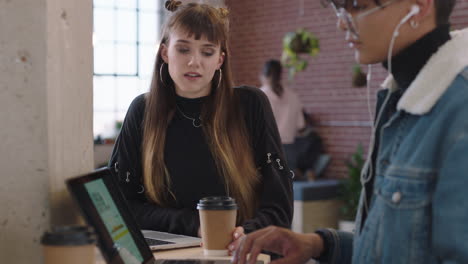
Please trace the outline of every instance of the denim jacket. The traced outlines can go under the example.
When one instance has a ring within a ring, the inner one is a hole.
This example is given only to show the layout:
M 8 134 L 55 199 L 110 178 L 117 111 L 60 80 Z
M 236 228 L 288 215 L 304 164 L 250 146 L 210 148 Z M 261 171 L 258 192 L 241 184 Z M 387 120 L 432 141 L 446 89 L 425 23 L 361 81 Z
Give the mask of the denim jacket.
M 361 223 L 364 201 L 362 194 L 356 222 L 356 229 L 354 234 L 328 229 L 328 237 L 325 241 L 329 251 L 327 263 L 358 263 L 468 263 L 468 29 L 453 34 L 452 39 L 445 44 L 434 54 L 399 100 L 395 114 L 380 120 L 382 127 L 377 136 L 380 141 L 375 167 L 375 175 L 373 191 L 365 224 Z M 382 84 L 385 89 L 379 92 L 377 105 L 385 109 L 384 98 L 395 96 L 394 92 L 399 89 L 391 76 Z

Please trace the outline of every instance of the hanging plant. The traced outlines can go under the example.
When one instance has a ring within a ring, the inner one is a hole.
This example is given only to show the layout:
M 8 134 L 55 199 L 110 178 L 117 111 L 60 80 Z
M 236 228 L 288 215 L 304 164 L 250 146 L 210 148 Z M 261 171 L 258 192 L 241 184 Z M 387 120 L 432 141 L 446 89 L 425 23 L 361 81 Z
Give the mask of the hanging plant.
M 352 85 L 357 88 L 366 86 L 367 82 L 367 77 L 365 73 L 363 73 L 361 68 L 359 64 L 355 64 L 353 67 Z
M 289 76 L 291 78 L 293 78 L 297 72 L 305 70 L 308 65 L 307 59 L 301 58 L 301 54 L 305 54 L 313 57 L 318 54 L 319 50 L 319 41 L 313 33 L 309 32 L 304 29 L 300 28 L 293 32 L 289 32 L 284 36 L 283 41 L 283 45 L 282 62 L 285 67 L 288 68 Z

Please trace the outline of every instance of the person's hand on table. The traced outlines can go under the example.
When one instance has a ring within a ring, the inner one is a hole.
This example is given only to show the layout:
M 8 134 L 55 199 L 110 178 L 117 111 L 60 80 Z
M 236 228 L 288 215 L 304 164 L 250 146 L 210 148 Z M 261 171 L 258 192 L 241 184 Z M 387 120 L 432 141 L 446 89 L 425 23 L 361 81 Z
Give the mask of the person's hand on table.
M 237 249 L 239 244 L 242 238 L 246 236 L 244 232 L 244 228 L 241 226 L 239 226 L 235 228 L 232 234 L 233 241 L 231 243 L 228 247 L 230 257 Z
M 324 243 L 321 237 L 315 233 L 305 234 L 294 233 L 288 229 L 272 226 L 271 226 L 252 233 L 240 239 L 237 244 L 237 249 L 234 253 L 233 262 L 235 264 L 255 264 L 258 256 L 262 250 L 273 252 L 281 255 L 284 257 L 270 263 L 272 264 L 300 264 L 304 263 L 310 259 L 315 257 L 319 257 L 323 251 Z M 247 255 L 251 255 L 247 261 Z

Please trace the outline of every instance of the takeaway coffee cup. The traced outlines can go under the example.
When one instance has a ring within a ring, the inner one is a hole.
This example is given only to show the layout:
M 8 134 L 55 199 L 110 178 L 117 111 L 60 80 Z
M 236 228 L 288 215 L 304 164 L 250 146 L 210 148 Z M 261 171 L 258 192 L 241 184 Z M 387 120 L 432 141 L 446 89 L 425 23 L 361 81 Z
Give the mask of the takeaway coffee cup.
M 41 243 L 43 247 L 44 261 L 45 264 L 93 264 L 96 262 L 95 257 L 95 245 L 96 239 L 94 233 L 91 228 L 84 226 L 59 226 L 51 228 L 52 230 L 44 233 L 41 239 Z
M 232 240 L 232 233 L 235 229 L 237 209 L 237 205 L 234 199 L 230 197 L 221 197 L 210 197 L 202 198 L 197 205 L 197 209 L 199 210 L 201 233 L 202 238 L 204 255 L 209 256 L 227 256 L 228 252 L 227 247 Z

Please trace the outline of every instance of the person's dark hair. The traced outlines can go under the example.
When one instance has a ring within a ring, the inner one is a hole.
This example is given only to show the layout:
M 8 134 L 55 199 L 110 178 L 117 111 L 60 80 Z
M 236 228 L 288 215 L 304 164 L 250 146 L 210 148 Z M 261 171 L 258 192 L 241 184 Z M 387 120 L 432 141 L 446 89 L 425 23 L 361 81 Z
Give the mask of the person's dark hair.
M 439 25 L 444 24 L 448 24 L 449 22 L 449 18 L 452 12 L 456 2 L 456 0 L 435 0 L 434 5 L 435 3 L 436 15 L 436 24 Z
M 448 24 L 449 22 L 449 18 L 452 12 L 456 2 L 456 0 L 435 0 L 434 2 L 436 13 L 436 23 L 437 25 Z M 322 0 L 322 3 L 330 3 L 330 2 L 335 4 L 335 6 L 340 7 L 346 6 L 351 1 L 356 1 L 354 0 Z M 381 5 L 381 0 L 373 0 L 377 5 Z
M 282 67 L 280 62 L 277 60 L 272 59 L 265 62 L 263 69 L 262 74 L 269 79 L 270 79 L 272 88 L 275 94 L 280 97 L 283 95 L 284 90 L 282 85 L 281 84 Z

